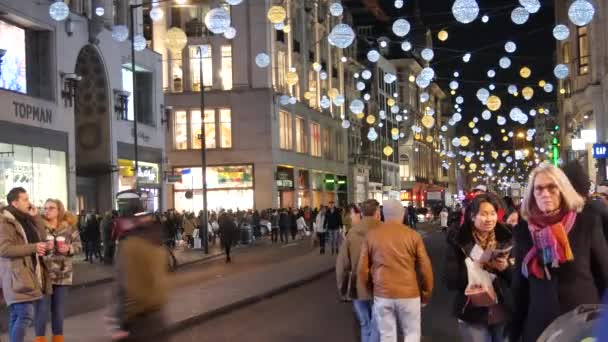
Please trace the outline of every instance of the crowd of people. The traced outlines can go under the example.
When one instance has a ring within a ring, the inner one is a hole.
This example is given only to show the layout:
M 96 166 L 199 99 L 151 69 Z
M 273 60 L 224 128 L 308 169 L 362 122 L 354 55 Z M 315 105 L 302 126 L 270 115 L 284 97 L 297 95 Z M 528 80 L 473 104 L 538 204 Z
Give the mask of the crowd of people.
M 462 205 L 450 212 L 446 209 L 439 211 L 440 225 L 447 238 L 443 282 L 454 294 L 452 313 L 463 342 L 535 342 L 543 335 L 559 333 L 550 326 L 557 318 L 583 305 L 600 305 L 608 282 L 608 202 L 605 197 L 590 193 L 591 183 L 580 165 L 575 162 L 560 168 L 544 162 L 532 172 L 521 203 L 516 203 L 509 197 L 501 198 L 483 186 L 476 187 Z M 399 201 L 389 200 L 380 205 L 374 200 L 369 200 L 350 210 L 352 227 L 342 243 L 336 263 L 337 288 L 342 300 L 351 301 L 360 327 L 361 341 L 395 342 L 400 335 L 407 341 L 421 341 L 421 308 L 433 298 L 433 268 L 420 235 L 404 223 L 405 210 Z

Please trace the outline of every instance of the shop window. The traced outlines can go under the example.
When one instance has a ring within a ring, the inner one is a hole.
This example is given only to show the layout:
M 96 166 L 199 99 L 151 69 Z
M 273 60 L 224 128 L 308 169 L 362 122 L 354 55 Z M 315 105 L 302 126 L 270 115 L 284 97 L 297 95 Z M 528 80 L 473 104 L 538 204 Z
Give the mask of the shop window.
M 578 41 L 578 65 L 579 75 L 584 75 L 588 74 L 589 70 L 589 50 L 588 31 L 588 27 L 577 27 Z
M 232 45 L 223 45 L 221 48 L 221 68 L 222 90 L 228 90 L 232 89 L 233 85 L 233 81 L 232 58 Z
M 280 141 L 280 148 L 287 150 L 293 150 L 292 119 L 290 112 L 280 111 L 279 121 Z
M 200 76 L 201 54 L 201 49 L 202 51 L 203 79 L 204 88 L 211 88 L 213 85 L 213 73 L 212 50 L 212 46 L 207 44 L 205 45 L 189 46 L 190 58 L 190 73 L 191 87 L 192 91 L 200 91 Z
M 128 104 L 127 121 L 133 121 L 134 117 L 134 109 L 137 108 L 138 122 L 144 124 L 153 125 L 155 124 L 153 107 L 154 82 L 153 77 L 153 73 L 136 66 L 135 79 L 138 88 L 135 90 L 133 84 L 133 74 L 131 69 L 124 67 L 122 71 L 123 90 L 130 92 Z M 133 97 L 135 91 L 137 95 L 136 98 L 137 102 L 134 104 Z
M 321 138 L 320 125 L 314 122 L 310 124 L 310 131 L 311 151 L 311 155 L 317 157 L 321 157 Z
M 174 130 L 173 134 L 174 138 L 174 146 L 176 150 L 183 150 L 188 149 L 188 128 L 187 111 L 176 111 L 173 122 L 174 122 Z
M 571 62 L 570 51 L 571 46 L 570 42 L 565 42 L 562 47 L 562 61 L 564 64 L 568 64 Z
M 306 147 L 306 141 L 305 126 L 306 124 L 304 119 L 300 117 L 296 117 L 296 121 L 295 122 L 296 126 L 295 131 L 296 129 L 296 152 L 301 153 L 305 153 L 307 152 Z
M 276 54 L 276 67 L 275 80 L 274 85 L 276 90 L 280 91 L 284 91 L 286 88 L 285 76 L 286 70 L 286 55 L 284 51 L 279 50 Z M 279 32 L 281 31 L 276 31 Z
M 232 137 L 231 114 L 231 109 L 219 109 L 219 122 L 220 128 L 219 126 L 220 136 L 220 148 L 232 148 Z
M 172 90 L 174 92 L 183 92 L 183 76 L 182 59 L 182 55 L 181 51 L 171 51 L 170 56 L 171 60 L 170 61 L 171 70 Z
M 209 110 L 205 110 L 204 120 L 205 138 L 205 145 L 207 149 L 213 149 L 217 147 L 216 140 L 216 131 L 215 110 L 211 109 Z M 200 110 L 193 110 L 191 113 L 191 123 L 192 138 L 197 140 L 195 144 L 193 139 L 192 149 L 201 149 L 202 140 L 200 136 L 201 128 L 201 121 Z
M 322 138 L 323 142 L 322 146 L 323 150 L 323 157 L 326 159 L 331 159 L 331 155 L 330 142 L 331 141 L 330 137 L 331 131 L 327 128 L 323 128 Z
M 309 100 L 309 106 L 312 108 L 318 108 L 318 104 L 317 101 L 318 97 L 317 86 L 317 74 L 314 70 L 310 70 L 309 73 L 309 85 L 308 83 L 309 88 L 308 90 L 312 95 Z

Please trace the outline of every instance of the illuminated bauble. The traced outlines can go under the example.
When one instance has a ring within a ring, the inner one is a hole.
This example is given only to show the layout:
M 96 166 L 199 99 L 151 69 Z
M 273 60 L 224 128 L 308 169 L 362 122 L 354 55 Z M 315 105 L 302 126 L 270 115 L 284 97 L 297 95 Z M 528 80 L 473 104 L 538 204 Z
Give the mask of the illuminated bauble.
M 529 12 L 523 7 L 516 7 L 511 13 L 511 19 L 515 24 L 520 25 L 521 25 L 527 22 L 529 18 Z
M 374 129 L 375 128 L 371 127 L 370 128 L 367 135 L 368 140 L 373 141 L 374 141 L 378 138 L 378 134 L 377 133 Z
M 63 0 L 55 2 L 49 6 L 49 14 L 51 18 L 57 21 L 62 21 L 68 18 L 70 11 L 68 5 L 62 1 Z
M 398 113 L 400 109 L 399 106 L 395 105 L 391 106 L 391 113 L 396 114 Z
M 532 72 L 530 68 L 528 67 L 522 67 L 520 70 L 520 76 L 525 79 L 529 78 L 530 77 Z
M 401 45 L 401 49 L 406 52 L 410 51 L 412 48 L 412 44 L 408 41 L 403 41 Z
M 365 70 L 361 73 L 361 77 L 366 80 L 369 80 L 370 79 L 372 75 L 371 71 L 370 71 L 366 69 L 367 70 Z
M 458 96 L 456 99 L 456 103 L 459 104 L 463 104 L 464 100 L 465 99 L 461 96 Z
M 365 114 L 364 116 L 364 113 L 358 113 L 357 115 L 356 113 L 356 118 L 360 120 L 364 118 Z
M 561 41 L 565 40 L 569 37 L 570 33 L 568 26 L 562 24 L 556 25 L 553 31 L 553 35 L 556 40 Z
M 569 75 L 569 69 L 567 65 L 563 64 L 558 64 L 554 69 L 554 73 L 555 77 L 561 80 L 566 79 Z
M 434 53 L 432 49 L 426 48 L 422 50 L 421 55 L 424 60 L 428 62 L 432 61 L 432 60 L 434 57 Z
M 535 14 L 536 13 L 540 10 L 541 6 L 541 4 L 539 0 L 519 0 L 519 2 L 525 9 L 525 10 L 531 14 Z
M 288 85 L 292 86 L 298 83 L 299 79 L 298 73 L 293 71 L 289 71 L 285 76 L 285 80 Z
M 227 39 L 232 39 L 236 36 L 236 32 L 237 33 L 235 28 L 230 26 L 224 31 L 223 36 Z
M 275 30 L 280 31 L 282 31 L 285 27 L 285 23 L 281 22 L 280 23 L 274 24 L 274 26 Z
M 546 83 L 546 81 L 542 80 L 540 80 L 538 84 L 540 88 L 541 87 L 544 87 Z
M 463 62 L 468 63 L 470 62 L 471 57 L 471 53 L 466 53 L 463 57 Z
M 465 147 L 469 145 L 470 141 L 470 140 L 467 136 L 464 136 L 460 137 L 460 146 Z
M 286 18 L 287 14 L 285 10 L 282 6 L 273 6 L 268 10 L 267 15 L 267 17 L 270 22 L 274 24 L 277 24 L 283 22 Z
M 392 147 L 387 145 L 388 146 L 385 146 L 383 150 L 383 154 L 388 157 L 389 156 L 393 154 L 393 149 Z
M 345 119 L 345 120 L 342 121 L 342 124 L 341 124 L 344 129 L 348 129 L 349 128 L 351 124 L 350 121 Z
M 528 87 L 523 88 L 522 90 L 522 94 L 524 98 L 524 99 L 529 100 L 533 97 L 534 93 L 534 91 L 532 87 L 526 86 Z
M 517 46 L 514 42 L 510 41 L 505 44 L 505 51 L 509 53 L 513 53 L 517 50 Z
M 376 119 L 373 115 L 369 115 L 366 117 L 366 121 L 369 125 L 373 125 L 375 123 Z
M 499 110 L 502 104 L 502 102 L 500 98 L 498 96 L 492 95 L 493 96 L 488 97 L 487 104 L 488 109 L 492 111 L 496 111 Z
M 427 92 L 424 92 L 420 94 L 420 101 L 421 103 L 425 103 L 429 100 L 430 96 Z
M 448 32 L 446 30 L 442 30 L 438 32 L 438 39 L 443 42 L 447 40 L 449 36 Z
M 234 6 L 241 4 L 243 0 L 225 0 L 229 5 Z
M 399 19 L 395 20 L 392 26 L 392 30 L 395 35 L 399 37 L 403 37 L 407 35 L 410 32 L 411 26 L 408 20 L 404 19 Z
M 487 75 L 489 78 L 493 78 L 497 75 L 496 74 L 495 70 L 491 69 L 489 71 L 488 69 Z
M 369 101 L 371 99 L 371 95 L 369 93 L 365 93 L 363 97 L 365 101 Z
M 177 27 L 172 27 L 166 32 L 165 37 L 165 47 L 172 51 L 180 51 L 187 45 L 188 39 L 184 31 Z
M 477 169 L 477 165 L 475 163 L 471 163 L 470 165 L 469 163 L 469 168 L 474 171 Z
M 320 104 L 323 109 L 327 109 L 331 106 L 331 102 L 329 98 L 327 96 L 323 96 L 320 102 Z
M 335 88 L 331 88 L 328 92 L 328 94 L 329 98 L 333 100 L 335 97 L 339 95 L 339 90 Z
M 385 73 L 384 78 L 384 82 L 388 84 L 390 84 L 396 81 L 397 77 L 394 75 L 390 73 Z
M 327 72 L 323 71 L 321 71 L 319 75 L 319 76 L 321 80 L 325 80 L 329 77 L 328 76 Z
M 459 113 L 455 113 L 452 117 L 455 122 L 460 122 L 462 119 L 462 115 Z
M 314 71 L 319 72 L 322 70 L 322 65 L 320 63 L 316 62 L 315 61 L 312 65 Z
M 282 30 L 285 33 L 290 33 L 291 31 L 291 26 L 289 25 L 285 25 Z
M 431 81 L 435 76 L 435 70 L 429 67 L 426 67 L 421 70 L 420 75 L 423 79 Z
M 587 0 L 575 0 L 570 6 L 568 11 L 568 15 L 572 23 L 578 26 L 585 26 L 589 24 L 592 20 L 595 13 L 595 9 L 593 5 Z
M 431 128 L 435 125 L 435 120 L 432 116 L 426 115 L 425 114 L 421 120 L 422 125 L 425 127 L 430 129 Z
M 480 102 L 481 100 L 482 102 L 487 101 L 490 95 L 490 93 L 487 89 L 483 88 L 481 88 L 477 91 L 476 96 Z
M 545 92 L 550 93 L 552 92 L 554 88 L 552 84 L 551 83 L 547 83 L 543 88 Z
M 149 15 L 151 19 L 153 22 L 157 22 L 163 19 L 164 15 L 164 12 L 161 7 L 155 6 L 150 11 Z
M 511 65 L 511 60 L 507 57 L 502 57 L 499 61 L 499 66 L 503 69 L 508 69 Z
M 403 0 L 395 0 L 394 5 L 394 7 L 398 9 L 402 8 L 404 4 Z
M 365 83 L 360 81 L 356 83 L 356 86 L 357 90 L 362 91 L 365 89 Z
M 460 145 L 460 139 L 458 138 L 453 138 L 451 142 L 454 147 L 459 147 Z
M 266 68 L 270 63 L 270 58 L 268 54 L 264 53 L 258 53 L 260 54 L 256 55 L 255 62 L 258 67 L 262 68 Z
M 125 25 L 117 25 L 112 28 L 112 37 L 114 40 L 118 42 L 122 42 L 126 41 L 129 35 L 129 30 L 127 26 Z
M 102 7 L 98 7 L 95 9 L 95 13 L 96 15 L 101 17 L 102 16 L 105 14 L 105 9 Z
M 467 155 L 465 158 L 465 162 L 469 163 L 473 160 L 472 159 L 471 157 Z
M 361 100 L 357 99 L 354 99 L 350 104 L 349 108 L 352 113 L 357 114 L 362 113 L 364 109 L 364 104 Z
M 470 128 L 474 128 L 475 127 L 475 123 L 471 121 L 471 122 L 468 123 L 468 127 Z
M 477 17 L 479 13 L 479 6 L 476 0 L 456 0 L 452 7 L 452 12 L 456 20 L 461 23 L 467 24 L 473 22 Z
M 307 100 L 311 100 L 315 95 L 314 93 L 310 91 L 306 91 L 303 96 Z
M 416 83 L 418 86 L 419 87 L 423 89 L 427 88 L 430 84 L 431 80 L 425 78 L 420 75 L 417 77 L 416 78 Z
M 449 85 L 450 89 L 455 90 L 457 90 L 459 87 L 459 83 L 456 81 L 451 81 Z
M 483 141 L 489 142 L 493 139 L 492 138 L 490 134 L 485 134 L 483 138 L 485 140 Z
M 334 98 L 332 99 L 334 104 L 337 106 L 341 106 L 344 105 L 345 101 L 345 97 L 343 95 L 339 94 Z
M 376 50 L 370 50 L 367 54 L 367 59 L 371 62 L 375 63 L 376 62 L 380 59 L 380 53 Z
M 353 30 L 349 25 L 345 24 L 337 24 L 332 30 L 328 36 L 328 42 L 332 45 L 343 49 L 349 47 L 353 42 L 355 38 L 355 34 Z
M 293 96 L 291 96 L 289 100 L 289 104 L 293 105 L 297 103 L 297 98 Z M 323 108 L 327 108 L 330 106 L 328 105 L 324 107 L 323 105 L 323 100 L 324 100 L 328 99 L 325 97 L 324 98 L 322 101 L 322 106 Z
M 483 23 L 488 23 L 489 21 L 489 16 L 487 15 L 483 15 L 481 20 L 482 20 Z
M 227 10 L 222 7 L 218 7 L 213 9 L 212 9 L 206 14 L 204 22 L 207 28 L 213 33 L 217 34 L 221 34 L 225 32 L 227 28 L 231 26 L 231 18 L 230 14 Z
M 279 101 L 281 105 L 288 105 L 290 100 L 290 97 L 286 95 L 282 95 L 279 97 Z
M 395 100 L 393 98 L 389 98 L 388 100 L 387 98 L 387 104 L 390 108 L 391 107 L 395 105 Z
M 331 4 L 329 8 L 331 15 L 337 17 L 342 15 L 343 13 L 343 7 L 340 3 L 336 2 L 335 2 Z
M 147 44 L 147 42 L 144 36 L 142 35 L 136 35 L 133 41 L 133 44 L 135 51 L 142 51 L 146 48 Z
M 429 136 L 426 137 L 426 141 L 429 143 L 432 143 L 434 139 L 433 138 L 433 137 L 429 135 Z
M 497 124 L 501 126 L 506 124 L 506 118 L 502 116 L 497 116 Z
M 484 110 L 481 115 L 484 120 L 490 120 L 492 116 L 491 112 L 488 110 Z

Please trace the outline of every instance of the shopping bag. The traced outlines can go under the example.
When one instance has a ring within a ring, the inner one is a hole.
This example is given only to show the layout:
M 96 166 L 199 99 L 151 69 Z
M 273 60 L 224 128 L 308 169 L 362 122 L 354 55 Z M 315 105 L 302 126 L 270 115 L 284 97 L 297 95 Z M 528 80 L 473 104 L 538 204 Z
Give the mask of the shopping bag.
M 200 231 L 197 227 L 197 229 L 194 229 L 193 233 L 192 237 L 193 235 L 193 238 L 198 238 L 200 235 Z
M 200 238 L 194 238 L 194 249 L 201 249 L 202 247 L 202 243 Z
M 481 307 L 489 307 L 497 304 L 497 296 L 493 286 L 493 280 L 494 276 L 482 268 L 481 264 L 475 262 L 470 258 L 466 258 L 465 263 L 467 268 L 468 280 L 468 284 L 464 292 L 472 306 Z

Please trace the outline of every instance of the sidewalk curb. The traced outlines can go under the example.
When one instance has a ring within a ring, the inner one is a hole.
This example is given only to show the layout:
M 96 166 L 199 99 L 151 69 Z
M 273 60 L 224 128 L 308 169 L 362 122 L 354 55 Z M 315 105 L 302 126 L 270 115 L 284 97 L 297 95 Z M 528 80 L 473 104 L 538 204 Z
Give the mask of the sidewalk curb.
M 210 320 L 248 306 L 261 302 L 265 300 L 315 281 L 334 272 L 336 267 L 332 266 L 331 267 L 315 273 L 302 279 L 297 280 L 274 289 L 271 289 L 261 294 L 248 297 L 222 307 L 207 312 L 203 312 L 194 316 L 168 326 L 163 331 L 158 332 L 164 336 L 170 335 L 183 329 L 191 327 L 197 324 L 203 323 Z

